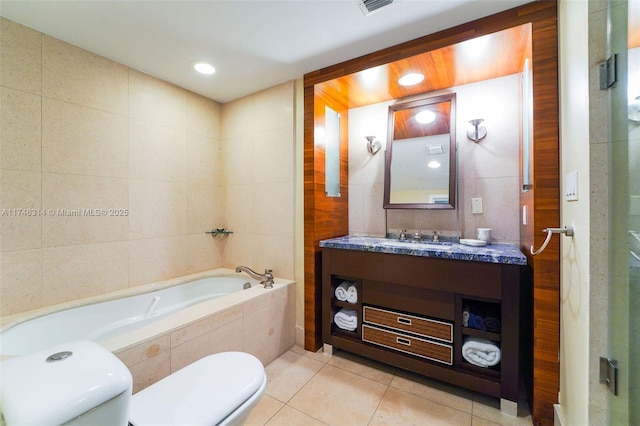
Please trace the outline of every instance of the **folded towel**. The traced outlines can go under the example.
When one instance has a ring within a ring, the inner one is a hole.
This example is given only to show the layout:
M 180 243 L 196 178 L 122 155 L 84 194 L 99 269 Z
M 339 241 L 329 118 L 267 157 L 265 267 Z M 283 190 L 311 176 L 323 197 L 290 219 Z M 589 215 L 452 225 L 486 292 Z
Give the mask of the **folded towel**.
M 479 315 L 473 315 L 472 318 L 472 327 L 479 330 L 485 331 L 487 330 L 483 317 Z
M 480 367 L 488 367 L 496 365 L 500 362 L 501 356 L 500 348 L 492 342 L 486 339 L 472 337 L 468 337 L 465 341 L 462 347 L 462 355 L 467 362 Z
M 347 302 L 352 303 L 357 303 L 358 297 L 357 292 L 357 288 L 356 283 L 351 283 L 347 290 Z
M 463 326 L 465 327 L 469 327 L 470 309 L 469 305 L 467 305 L 465 304 L 463 308 L 463 317 L 462 315 L 463 322 Z
M 343 281 L 340 285 L 336 287 L 335 291 L 335 295 L 338 300 L 341 301 L 346 301 L 347 299 L 347 291 L 352 282 L 348 281 Z
M 499 333 L 501 330 L 501 323 L 499 319 L 495 317 L 493 317 L 487 316 L 484 320 L 484 324 L 486 328 L 486 330 L 490 332 Z
M 486 327 L 487 331 L 498 333 L 501 331 L 500 310 L 498 305 L 489 304 L 486 308 L 484 318 L 484 324 Z
M 349 331 L 353 331 L 357 328 L 358 322 L 357 314 L 355 310 L 343 308 L 338 312 L 334 315 L 334 323 L 341 329 Z

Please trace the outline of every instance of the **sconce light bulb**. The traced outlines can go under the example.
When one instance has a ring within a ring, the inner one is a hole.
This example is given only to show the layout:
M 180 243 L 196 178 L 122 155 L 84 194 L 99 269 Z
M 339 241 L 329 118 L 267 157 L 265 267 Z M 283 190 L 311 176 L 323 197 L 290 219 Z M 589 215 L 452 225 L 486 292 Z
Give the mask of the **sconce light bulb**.
M 485 126 L 480 125 L 485 119 L 473 119 L 469 121 L 471 127 L 467 132 L 467 137 L 476 143 L 485 138 L 487 134 L 487 130 Z
M 365 136 L 365 139 L 367 139 L 367 149 L 370 154 L 373 155 L 377 154 L 381 148 L 381 141 L 377 140 L 375 136 Z

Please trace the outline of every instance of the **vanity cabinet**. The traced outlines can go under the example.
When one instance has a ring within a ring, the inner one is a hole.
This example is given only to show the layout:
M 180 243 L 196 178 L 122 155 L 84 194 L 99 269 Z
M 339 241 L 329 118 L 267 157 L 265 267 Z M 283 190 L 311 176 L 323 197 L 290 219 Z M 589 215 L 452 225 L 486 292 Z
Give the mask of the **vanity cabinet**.
M 324 247 L 322 260 L 323 300 L 322 310 L 323 342 L 329 349 L 338 348 L 478 392 L 500 398 L 502 406 L 512 403 L 510 412 L 517 410 L 518 393 L 521 376 L 522 340 L 527 333 L 522 333 L 521 326 L 528 322 L 522 320 L 521 297 L 524 292 L 520 277 L 522 269 L 520 265 L 461 260 Z M 462 355 L 462 347 L 466 337 L 475 337 L 489 340 L 500 348 L 500 363 L 490 367 L 481 367 L 468 363 Z M 353 310 L 357 313 L 357 328 L 352 331 L 341 330 L 334 321 L 335 314 L 345 308 Z M 336 300 L 335 290 L 344 280 L 355 283 L 358 295 L 356 304 Z M 492 313 L 494 322 L 485 330 L 473 328 L 466 313 L 479 310 Z

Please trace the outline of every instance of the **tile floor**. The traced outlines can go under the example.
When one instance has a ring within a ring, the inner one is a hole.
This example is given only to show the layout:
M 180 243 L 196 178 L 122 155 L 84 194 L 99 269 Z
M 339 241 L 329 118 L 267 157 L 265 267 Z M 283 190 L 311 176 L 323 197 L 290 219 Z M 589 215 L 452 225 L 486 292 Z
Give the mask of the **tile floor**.
M 343 425 L 347 426 L 368 425 L 467 425 L 475 426 L 492 425 L 531 425 L 532 421 L 525 402 L 517 418 L 501 414 L 498 399 L 484 396 L 382 364 L 342 351 L 336 351 L 333 356 L 305 351 L 302 347 L 295 346 L 266 367 L 268 382 L 265 394 L 246 422 L 246 426 L 261 425 L 311 426 L 320 425 Z

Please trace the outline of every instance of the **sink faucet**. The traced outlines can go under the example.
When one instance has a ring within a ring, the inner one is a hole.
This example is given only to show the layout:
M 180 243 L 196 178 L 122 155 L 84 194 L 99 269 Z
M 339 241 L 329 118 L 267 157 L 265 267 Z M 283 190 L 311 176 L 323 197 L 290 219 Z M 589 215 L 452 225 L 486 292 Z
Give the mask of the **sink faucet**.
M 435 230 L 432 237 L 432 241 L 435 242 L 439 242 L 440 240 L 439 236 Z
M 265 274 L 259 274 L 249 268 L 245 266 L 239 266 L 235 268 L 236 273 L 245 272 L 255 279 L 260 280 L 260 284 L 263 284 L 265 289 L 272 288 L 274 283 L 274 278 L 271 269 L 265 269 Z
M 414 240 L 416 241 L 420 241 L 422 239 L 422 235 L 421 230 L 418 230 L 414 235 Z

